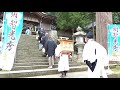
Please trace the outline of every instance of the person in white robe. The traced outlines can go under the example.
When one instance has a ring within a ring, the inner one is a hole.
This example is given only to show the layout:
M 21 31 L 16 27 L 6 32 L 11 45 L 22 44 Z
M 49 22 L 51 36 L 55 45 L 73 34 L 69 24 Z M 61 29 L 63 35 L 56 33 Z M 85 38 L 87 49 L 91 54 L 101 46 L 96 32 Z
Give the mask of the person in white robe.
M 55 58 L 56 56 L 58 60 L 59 58 L 58 63 L 58 72 L 61 72 L 61 76 L 59 77 L 65 77 L 67 73 L 69 70 L 69 57 L 71 52 L 67 51 L 63 52 L 65 51 L 61 51 L 60 46 L 60 42 L 57 46 L 56 50 L 55 51 Z
M 1 71 L 3 66 L 2 53 L 2 41 L 0 41 L 0 71 Z
M 88 32 L 88 33 L 85 40 L 86 42 L 86 43 L 83 50 L 83 60 L 88 66 L 88 78 L 100 78 L 102 76 L 103 78 L 107 78 L 107 75 L 104 67 L 107 66 L 108 66 L 109 62 L 108 64 L 109 61 L 106 49 L 101 45 L 95 41 L 93 39 L 93 32 L 89 31 L 91 32 Z
M 2 50 L 2 35 L 0 35 L 0 71 L 3 70 L 3 63 Z

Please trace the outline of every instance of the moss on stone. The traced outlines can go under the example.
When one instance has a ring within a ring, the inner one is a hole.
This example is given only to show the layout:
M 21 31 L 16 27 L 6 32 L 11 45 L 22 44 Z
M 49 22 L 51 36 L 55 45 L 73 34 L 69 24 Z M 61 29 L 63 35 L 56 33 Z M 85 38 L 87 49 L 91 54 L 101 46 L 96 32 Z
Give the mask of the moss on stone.
M 116 66 L 116 68 L 112 68 L 111 70 L 116 73 L 120 73 L 120 66 Z

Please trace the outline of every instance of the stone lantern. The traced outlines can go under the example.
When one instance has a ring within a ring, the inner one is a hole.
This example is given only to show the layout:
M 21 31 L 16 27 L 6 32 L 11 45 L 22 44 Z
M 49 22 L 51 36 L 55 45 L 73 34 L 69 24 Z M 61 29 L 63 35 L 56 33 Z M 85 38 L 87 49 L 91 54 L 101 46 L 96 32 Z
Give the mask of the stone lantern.
M 75 46 L 76 46 L 78 50 L 77 57 L 78 61 L 81 61 L 82 60 L 82 56 L 83 48 L 85 43 L 84 42 L 84 37 L 86 34 L 87 33 L 83 32 L 81 27 L 79 25 L 76 30 L 77 32 L 73 34 L 73 37 L 75 37 L 75 42 L 76 40 Z

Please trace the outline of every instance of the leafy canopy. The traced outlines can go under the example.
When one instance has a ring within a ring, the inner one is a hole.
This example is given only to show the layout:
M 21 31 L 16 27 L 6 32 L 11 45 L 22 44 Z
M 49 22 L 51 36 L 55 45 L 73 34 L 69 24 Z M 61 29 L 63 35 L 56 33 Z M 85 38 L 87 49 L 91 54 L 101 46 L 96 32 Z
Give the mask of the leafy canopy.
M 85 26 L 93 22 L 94 20 L 95 22 L 95 12 L 49 12 L 49 14 L 54 15 L 57 17 L 56 24 L 57 22 L 57 28 L 60 30 L 69 30 L 76 29 L 79 25 L 83 30 Z

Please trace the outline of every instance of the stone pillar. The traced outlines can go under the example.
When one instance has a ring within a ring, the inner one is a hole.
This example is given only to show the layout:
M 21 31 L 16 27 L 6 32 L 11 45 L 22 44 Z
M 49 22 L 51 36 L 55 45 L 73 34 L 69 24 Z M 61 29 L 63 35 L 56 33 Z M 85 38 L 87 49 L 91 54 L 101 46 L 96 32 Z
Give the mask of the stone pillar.
M 78 55 L 77 56 L 78 62 L 82 60 L 82 54 L 84 45 L 83 36 L 84 35 L 79 35 L 77 36 L 76 37 L 76 44 L 75 44 L 78 49 Z
M 57 34 L 56 25 L 53 24 L 54 21 L 52 20 L 50 27 L 50 33 L 52 38 L 55 42 L 56 43 L 57 43 L 58 35 Z
M 74 33 L 73 34 L 73 38 L 74 36 L 76 38 L 75 42 L 76 41 L 75 45 L 78 49 L 77 57 L 77 61 L 80 62 L 82 59 L 82 55 L 84 44 L 84 35 L 85 35 L 87 34 L 83 31 L 82 30 L 82 29 L 79 25 L 76 30 L 78 32 Z
M 84 44 L 79 44 L 77 45 L 78 51 L 78 53 L 77 58 L 78 62 L 82 61 L 82 56 Z

